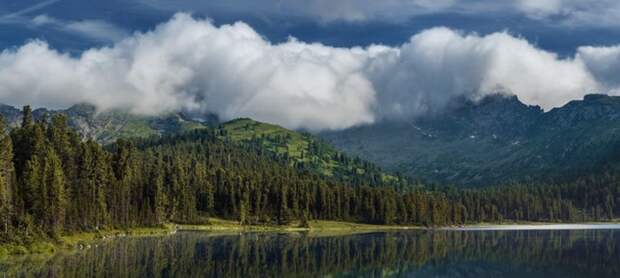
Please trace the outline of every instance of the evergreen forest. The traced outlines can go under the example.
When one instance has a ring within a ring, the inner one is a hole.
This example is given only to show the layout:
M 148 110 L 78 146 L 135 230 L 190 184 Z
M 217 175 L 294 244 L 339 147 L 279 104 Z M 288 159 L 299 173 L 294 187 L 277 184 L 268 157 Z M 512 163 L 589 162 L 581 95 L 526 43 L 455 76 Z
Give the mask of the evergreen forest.
M 43 238 L 56 239 L 63 235 L 86 231 L 163 225 L 167 223 L 208 224 L 208 217 L 234 219 L 243 224 L 285 225 L 312 220 L 333 220 L 376 224 L 438 226 L 485 222 L 522 221 L 572 222 L 612 220 L 620 215 L 620 175 L 610 171 L 561 183 L 527 183 L 466 189 L 409 182 L 405 185 L 382 182 L 382 179 L 345 179 L 318 173 L 311 167 L 290 163 L 287 156 L 266 151 L 256 140 L 244 141 L 234 140 L 225 128 L 207 128 L 145 139 L 119 139 L 114 143 L 104 146 L 91 140 L 85 140 L 68 125 L 66 116 L 57 113 L 50 119 L 34 121 L 30 107 L 23 108 L 23 120 L 20 126 L 10 129 L 0 117 L 0 242 L 23 243 Z M 360 161 L 340 158 L 341 163 L 360 163 Z

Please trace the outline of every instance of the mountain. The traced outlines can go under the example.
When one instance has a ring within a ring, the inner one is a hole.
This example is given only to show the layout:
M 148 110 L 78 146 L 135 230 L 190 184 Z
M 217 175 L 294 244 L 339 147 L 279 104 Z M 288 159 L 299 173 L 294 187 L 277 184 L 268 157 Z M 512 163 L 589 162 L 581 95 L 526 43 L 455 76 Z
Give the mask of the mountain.
M 69 124 L 79 132 L 83 137 L 95 140 L 103 144 L 108 144 L 114 141 L 118 138 L 142 137 L 143 138 L 155 135 L 172 134 L 200 128 L 205 128 L 207 124 L 216 121 L 209 117 L 207 121 L 196 121 L 190 118 L 190 116 L 182 113 L 169 113 L 156 116 L 144 116 L 134 115 L 124 111 L 119 110 L 115 110 L 98 113 L 93 105 L 79 104 L 64 110 L 50 110 L 43 108 L 35 109 L 32 114 L 37 121 L 45 118 L 49 119 L 52 115 L 60 113 L 65 114 L 68 118 Z M 0 104 L 0 113 L 10 125 L 14 127 L 19 125 L 21 121 L 21 110 L 4 104 Z
M 411 177 L 444 184 L 467 185 L 484 185 L 506 183 L 513 181 L 544 181 L 569 179 L 597 171 L 604 167 L 615 165 L 620 158 L 620 97 L 601 95 L 587 95 L 583 100 L 573 101 L 562 107 L 546 112 L 536 106 L 529 106 L 520 102 L 517 97 L 497 94 L 489 96 L 477 102 L 468 100 L 457 100 L 442 113 L 404 121 L 386 121 L 371 125 L 361 126 L 339 131 L 321 133 L 322 137 L 337 148 L 353 155 L 357 155 L 390 170 L 401 172 Z
M 0 103 L 0 115 L 2 115 L 7 122 L 12 126 L 14 126 L 18 124 L 21 119 L 21 111 L 18 109 L 11 106 Z

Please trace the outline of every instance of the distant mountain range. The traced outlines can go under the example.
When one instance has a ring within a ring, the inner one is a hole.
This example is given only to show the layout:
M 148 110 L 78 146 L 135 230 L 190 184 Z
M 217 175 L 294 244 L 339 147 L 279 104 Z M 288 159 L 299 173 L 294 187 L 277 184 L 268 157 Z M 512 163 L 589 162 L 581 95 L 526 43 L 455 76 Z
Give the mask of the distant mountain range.
M 560 108 L 545 112 L 537 106 L 528 106 L 519 101 L 517 96 L 490 95 L 478 102 L 461 99 L 456 101 L 443 113 L 405 121 L 383 122 L 320 135 L 338 149 L 374 162 L 387 169 L 401 172 L 411 177 L 447 184 L 464 185 L 481 185 L 507 183 L 511 181 L 541 181 L 569 179 L 615 165 L 620 159 L 620 98 L 604 95 L 587 95 L 583 100 L 573 101 Z
M 528 106 L 519 101 L 517 96 L 498 95 L 489 96 L 479 101 L 457 99 L 441 113 L 404 121 L 386 121 L 364 126 L 313 135 L 247 119 L 240 119 L 224 123 L 220 127 L 235 141 L 253 145 L 289 161 L 295 167 L 311 169 L 323 175 L 349 179 L 370 179 L 374 183 L 403 184 L 403 180 L 376 167 L 377 165 L 392 172 L 398 172 L 415 179 L 445 184 L 479 186 L 513 182 L 561 180 L 594 173 L 608 167 L 615 167 L 620 161 L 620 97 L 601 95 L 588 95 L 583 100 L 573 101 L 560 108 L 545 112 L 537 106 Z M 197 121 L 190 115 L 182 113 L 170 113 L 154 117 L 133 115 L 122 111 L 96 112 L 93 106 L 81 104 L 64 110 L 35 109 L 33 113 L 36 120 L 58 113 L 67 114 L 71 125 L 86 137 L 106 145 L 118 138 L 137 137 L 178 133 L 199 128 L 217 127 L 217 119 L 212 115 L 205 121 Z M 0 103 L 0 112 L 11 125 L 16 126 L 21 120 L 21 110 Z
M 44 118 L 50 118 L 53 114 L 62 113 L 67 115 L 70 125 L 86 138 L 95 140 L 103 144 L 107 144 L 114 141 L 118 138 L 141 137 L 148 137 L 154 135 L 158 135 L 182 132 L 198 128 L 203 128 L 210 122 L 217 121 L 211 118 L 204 122 L 192 120 L 189 116 L 182 113 L 169 113 L 154 117 L 152 116 L 139 116 L 118 110 L 97 113 L 95 107 L 87 104 L 79 104 L 71 107 L 65 110 L 51 110 L 43 108 L 36 109 L 32 112 L 35 120 L 40 120 Z M 22 116 L 21 110 L 11 106 L 0 104 L 0 113 L 11 126 L 16 126 L 20 124 Z

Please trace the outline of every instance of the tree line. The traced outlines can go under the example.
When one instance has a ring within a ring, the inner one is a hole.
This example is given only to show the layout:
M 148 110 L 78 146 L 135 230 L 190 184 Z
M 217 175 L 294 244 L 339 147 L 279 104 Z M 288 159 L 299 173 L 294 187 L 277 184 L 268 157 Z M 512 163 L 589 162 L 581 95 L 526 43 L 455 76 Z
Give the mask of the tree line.
M 203 223 L 208 216 L 239 220 L 243 224 L 288 224 L 294 221 L 304 224 L 310 219 L 337 220 L 381 224 L 434 226 L 482 222 L 515 221 L 576 221 L 612 219 L 620 214 L 620 176 L 610 173 L 579 179 L 571 183 L 555 184 L 517 184 L 508 186 L 467 190 L 445 187 L 413 185 L 404 190 L 393 186 L 353 185 L 292 166 L 247 144 L 235 143 L 222 137 L 219 129 L 201 129 L 182 134 L 142 139 L 122 140 L 105 147 L 91 140 L 84 141 L 68 124 L 65 115 L 55 115 L 49 120 L 33 121 L 31 108 L 25 106 L 21 126 L 9 130 L 0 118 L 0 242 L 25 242 L 38 238 L 56 238 L 64 234 L 105 229 L 160 225 L 166 223 Z

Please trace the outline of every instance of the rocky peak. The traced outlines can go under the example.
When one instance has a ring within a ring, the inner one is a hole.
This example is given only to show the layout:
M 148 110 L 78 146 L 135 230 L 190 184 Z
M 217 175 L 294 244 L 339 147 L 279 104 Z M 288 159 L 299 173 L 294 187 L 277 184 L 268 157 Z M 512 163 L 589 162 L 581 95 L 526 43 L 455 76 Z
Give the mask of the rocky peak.
M 545 115 L 545 122 L 550 124 L 550 122 L 563 127 L 575 127 L 582 123 L 586 123 L 592 121 L 620 121 L 620 97 L 597 94 L 591 94 L 586 96 L 581 100 L 571 101 L 562 107 L 553 109 Z
M 89 117 L 94 115 L 96 111 L 96 107 L 92 105 L 83 103 L 84 104 L 77 104 L 72 106 L 66 110 L 65 109 L 65 113 L 68 115 L 73 115 L 85 117 Z
M 490 136 L 511 137 L 522 135 L 529 130 L 543 113 L 543 110 L 537 106 L 529 106 L 521 102 L 516 95 L 500 94 L 492 94 L 477 100 L 468 100 L 461 98 L 453 102 L 461 104 L 449 105 L 448 109 L 439 115 L 425 118 L 418 121 L 421 126 L 432 129 L 438 129 L 452 134 L 456 133 L 460 136 L 464 136 L 464 134 L 485 134 Z

